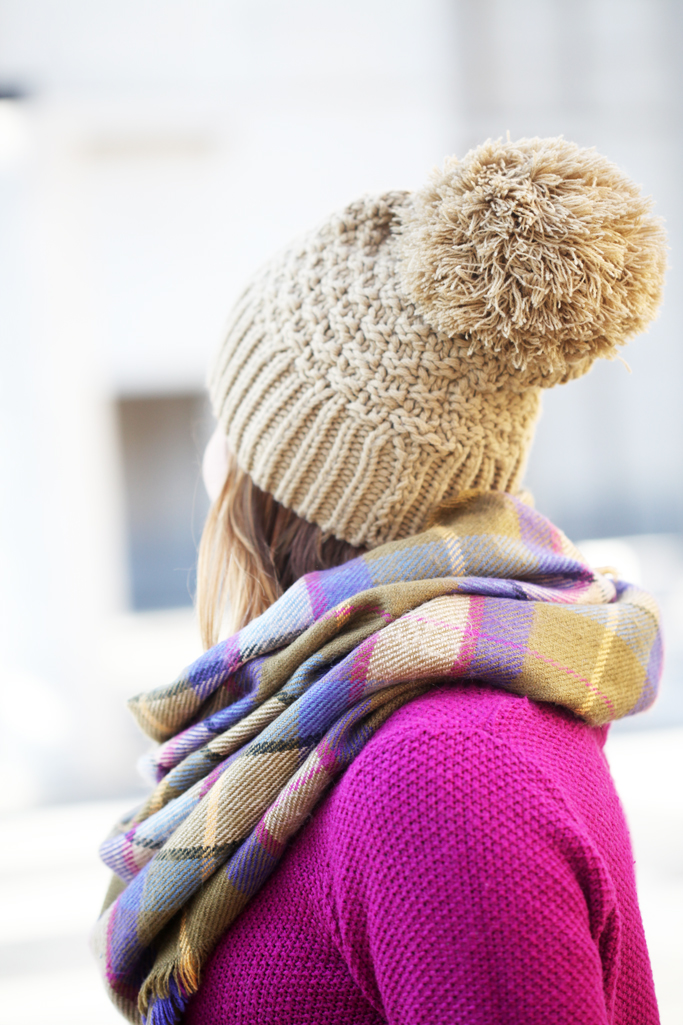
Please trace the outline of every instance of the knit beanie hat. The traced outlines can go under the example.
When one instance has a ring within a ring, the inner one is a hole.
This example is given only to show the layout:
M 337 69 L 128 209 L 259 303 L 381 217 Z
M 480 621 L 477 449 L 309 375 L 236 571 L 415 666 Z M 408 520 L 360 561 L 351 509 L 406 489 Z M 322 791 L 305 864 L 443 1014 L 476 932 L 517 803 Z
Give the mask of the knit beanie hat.
M 651 201 L 614 165 L 595 152 L 557 138 L 487 142 L 459 160 L 451 156 L 423 190 L 361 198 L 285 250 L 256 275 L 238 300 L 208 382 L 214 411 L 239 464 L 262 490 L 325 532 L 355 545 L 371 547 L 421 531 L 437 506 L 469 488 L 515 492 L 519 488 L 540 407 L 540 390 L 585 374 L 597 357 L 611 358 L 625 341 L 646 328 L 660 304 L 666 259 L 664 227 L 651 214 Z

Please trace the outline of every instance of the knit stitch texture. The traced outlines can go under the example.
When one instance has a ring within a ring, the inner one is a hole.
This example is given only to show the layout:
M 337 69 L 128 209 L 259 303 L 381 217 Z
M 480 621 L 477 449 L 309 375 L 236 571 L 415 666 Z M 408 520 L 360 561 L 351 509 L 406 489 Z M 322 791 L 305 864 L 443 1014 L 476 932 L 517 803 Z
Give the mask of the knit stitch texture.
M 463 1025 L 655 1025 L 659 1020 L 635 888 L 629 835 L 602 750 L 607 728 L 592 728 L 559 709 L 470 683 L 434 692 L 399 710 L 375 735 L 291 847 L 281 867 L 221 941 L 184 1019 L 187 1025 Z
M 359 200 L 269 264 L 253 280 L 233 310 L 226 337 L 208 382 L 214 411 L 241 466 L 261 489 L 308 521 L 354 545 L 370 547 L 422 531 L 429 513 L 441 502 L 468 488 L 515 490 L 519 487 L 540 406 L 539 389 L 510 392 L 496 388 L 491 360 L 468 354 L 469 342 L 440 335 L 416 317 L 413 306 L 401 292 L 398 274 L 400 212 L 410 195 L 398 192 Z
M 520 485 L 540 406 L 540 390 L 586 373 L 597 357 L 613 357 L 619 345 L 648 326 L 660 303 L 666 258 L 665 233 L 636 185 L 601 155 L 558 138 L 486 143 L 459 160 L 451 157 L 422 190 L 363 197 L 287 248 L 256 274 L 236 304 L 208 381 L 213 408 L 241 468 L 265 491 L 303 518 L 353 545 L 371 547 L 422 531 L 436 506 L 469 488 L 515 492 Z
M 131 1021 L 159 1025 L 181 1021 L 184 1005 L 199 986 L 204 965 L 219 940 L 279 864 L 289 839 L 297 833 L 332 781 L 350 764 L 391 713 L 443 679 L 478 679 L 539 701 L 553 701 L 596 725 L 645 709 L 654 699 L 662 665 L 657 606 L 648 594 L 590 569 L 566 536 L 523 501 L 501 493 L 470 493 L 421 536 L 382 546 L 341 566 L 301 578 L 261 616 L 197 660 L 174 683 L 134 699 L 130 705 L 148 734 L 164 742 L 152 759 L 159 783 L 146 802 L 118 825 L 102 847 L 102 857 L 117 875 L 92 939 L 113 999 Z

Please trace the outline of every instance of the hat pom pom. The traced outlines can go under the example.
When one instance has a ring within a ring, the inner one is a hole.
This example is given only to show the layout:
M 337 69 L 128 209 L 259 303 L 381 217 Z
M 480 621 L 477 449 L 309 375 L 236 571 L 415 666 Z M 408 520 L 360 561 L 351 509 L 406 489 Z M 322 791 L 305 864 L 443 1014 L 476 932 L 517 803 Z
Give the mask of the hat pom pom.
M 425 321 L 436 330 L 467 342 L 470 352 L 488 356 L 505 372 L 530 384 L 549 385 L 585 373 L 596 357 L 614 357 L 617 347 L 646 328 L 655 315 L 661 299 L 666 261 L 666 237 L 661 221 L 651 214 L 652 203 L 617 167 L 591 149 L 583 149 L 561 138 L 521 140 L 515 143 L 490 140 L 467 154 L 462 161 L 450 157 L 422 191 L 416 193 L 402 214 L 400 253 L 402 287 Z

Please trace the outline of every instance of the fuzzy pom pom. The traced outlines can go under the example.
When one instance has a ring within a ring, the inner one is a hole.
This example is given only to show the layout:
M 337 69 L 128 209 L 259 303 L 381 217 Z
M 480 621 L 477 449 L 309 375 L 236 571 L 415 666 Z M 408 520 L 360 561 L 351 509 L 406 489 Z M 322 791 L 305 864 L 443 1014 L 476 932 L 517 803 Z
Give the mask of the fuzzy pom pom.
M 660 220 L 651 215 L 651 201 L 614 165 L 592 149 L 582 149 L 560 138 L 489 142 L 467 153 L 462 162 L 452 157 L 405 209 L 400 230 L 401 279 L 404 291 L 428 324 L 451 337 L 465 339 L 472 353 L 490 354 L 507 372 L 530 383 L 547 385 L 583 374 L 597 357 L 614 357 L 617 347 L 645 328 L 655 315 L 661 299 L 666 261 L 666 236 Z

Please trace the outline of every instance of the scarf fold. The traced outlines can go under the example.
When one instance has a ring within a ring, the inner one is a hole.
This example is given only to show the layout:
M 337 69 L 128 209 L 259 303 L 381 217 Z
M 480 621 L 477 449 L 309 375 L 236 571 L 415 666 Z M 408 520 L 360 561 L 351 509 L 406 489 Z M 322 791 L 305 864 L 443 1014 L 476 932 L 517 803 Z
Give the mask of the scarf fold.
M 657 605 L 645 591 L 592 570 L 562 532 L 519 498 L 501 493 L 469 493 L 424 534 L 382 546 L 339 567 L 303 577 L 257 620 L 204 654 L 173 683 L 132 699 L 130 706 L 143 731 L 160 743 L 150 761 L 158 785 L 144 804 L 119 823 L 101 848 L 101 856 L 114 873 L 104 910 L 93 932 L 93 945 L 113 1001 L 130 1022 L 168 1025 L 181 1021 L 188 1000 L 199 987 L 202 969 L 219 939 L 275 869 L 287 845 L 327 789 L 393 712 L 437 683 L 475 679 L 539 701 L 556 703 L 595 726 L 644 710 L 654 701 L 661 672 L 661 643 Z

